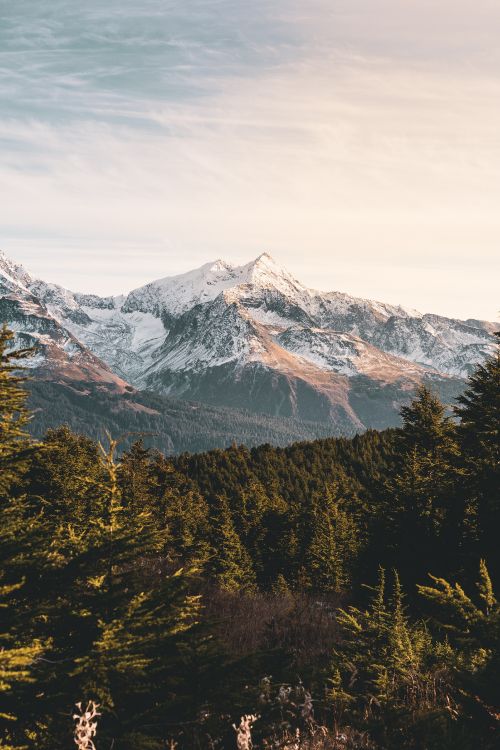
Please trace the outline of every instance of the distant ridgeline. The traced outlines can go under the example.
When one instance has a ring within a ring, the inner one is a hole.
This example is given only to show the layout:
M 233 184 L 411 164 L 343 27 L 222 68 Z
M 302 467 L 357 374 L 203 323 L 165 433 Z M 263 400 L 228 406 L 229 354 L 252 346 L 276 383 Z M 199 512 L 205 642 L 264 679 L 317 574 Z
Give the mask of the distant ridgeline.
M 280 417 L 170 398 L 152 393 L 129 390 L 116 392 L 91 382 L 57 382 L 32 379 L 27 385 L 30 394 L 29 405 L 34 415 L 27 428 L 34 437 L 42 437 L 48 429 L 65 423 L 75 432 L 102 441 L 107 432 L 118 438 L 118 454 L 141 438 L 147 446 L 153 447 L 168 455 L 186 452 L 197 452 L 230 445 L 236 441 L 251 447 L 266 443 L 283 447 L 297 441 L 329 436 L 336 430 L 331 425 L 286 417 Z
M 0 318 L 14 331 L 17 346 L 34 346 L 36 351 L 27 363 L 34 379 L 32 404 L 38 415 L 31 428 L 37 436 L 45 429 L 67 421 L 75 429 L 94 438 L 105 428 L 113 432 L 151 432 L 148 443 L 166 452 L 226 447 L 234 441 L 251 446 L 266 442 L 277 445 L 328 436 L 350 436 L 367 430 L 400 426 L 399 409 L 410 401 L 420 384 L 428 386 L 449 406 L 464 387 L 468 375 L 495 350 L 494 323 L 471 319 L 464 321 L 416 311 L 401 306 L 352 297 L 341 292 L 321 292 L 305 287 L 266 253 L 242 266 L 233 266 L 220 260 L 181 275 L 159 279 L 118 298 L 77 293 L 34 277 L 0 252 Z

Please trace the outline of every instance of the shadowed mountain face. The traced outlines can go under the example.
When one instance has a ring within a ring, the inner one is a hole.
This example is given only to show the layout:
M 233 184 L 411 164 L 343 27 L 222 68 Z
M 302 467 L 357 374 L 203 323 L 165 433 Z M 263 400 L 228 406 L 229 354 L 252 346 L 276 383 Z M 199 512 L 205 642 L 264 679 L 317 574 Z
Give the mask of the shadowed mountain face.
M 21 344 L 37 343 L 39 351 L 32 364 L 38 378 L 59 382 L 91 382 L 116 393 L 146 390 L 172 398 L 240 409 L 259 415 L 325 424 L 332 434 L 348 434 L 370 427 L 381 428 L 398 424 L 398 408 L 410 398 L 419 382 L 426 382 L 449 401 L 462 389 L 464 380 L 494 348 L 493 324 L 475 320 L 461 321 L 349 296 L 338 292 L 322 293 L 304 287 L 266 253 L 245 266 L 234 267 L 220 260 L 183 275 L 157 280 L 122 297 L 108 298 L 71 292 L 56 285 L 34 279 L 22 268 L 0 254 L 0 318 L 16 331 Z

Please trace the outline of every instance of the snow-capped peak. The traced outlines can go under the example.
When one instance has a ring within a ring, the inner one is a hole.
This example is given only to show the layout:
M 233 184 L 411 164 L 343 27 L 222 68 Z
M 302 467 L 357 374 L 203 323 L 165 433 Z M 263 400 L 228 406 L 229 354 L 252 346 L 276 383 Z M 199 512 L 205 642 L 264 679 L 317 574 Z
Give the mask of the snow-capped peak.
M 20 287 L 26 292 L 33 280 L 33 279 L 22 265 L 15 262 L 8 257 L 4 252 L 0 250 L 0 276 L 3 277 L 9 286 Z
M 269 253 L 264 252 L 254 260 L 247 264 L 236 269 L 239 273 L 241 277 L 239 283 L 250 283 L 266 287 L 275 287 L 280 289 L 291 286 L 295 288 L 303 287 L 300 283 L 292 277 L 290 273 L 283 267 L 277 263 Z
M 203 266 L 198 270 L 204 269 L 208 267 L 209 272 L 216 273 L 222 273 L 233 270 L 233 266 L 220 258 L 212 263 L 208 263 Z
M 183 274 L 164 278 L 150 283 L 131 292 L 127 297 L 124 307 L 126 311 L 138 310 L 158 314 L 164 311 L 171 315 L 180 315 L 195 305 L 212 301 L 221 293 L 247 286 L 277 290 L 288 295 L 293 294 L 295 290 L 304 288 L 266 252 L 249 263 L 241 266 L 234 266 L 220 259 Z
M 219 339 L 213 353 L 213 362 L 227 361 L 227 341 L 238 341 L 237 350 L 241 352 L 249 330 L 255 330 L 265 341 L 262 345 L 269 356 L 275 356 L 283 332 L 300 327 L 314 331 L 314 340 L 305 345 L 301 334 L 301 357 L 306 358 L 304 348 L 316 346 L 318 339 L 317 330 L 322 330 L 321 347 L 329 346 L 333 357 L 337 333 L 354 336 L 386 353 L 450 375 L 465 376 L 494 348 L 491 326 L 482 322 L 465 322 L 428 315 L 371 300 L 358 299 L 339 292 L 322 293 L 303 286 L 266 251 L 245 265 L 234 265 L 218 259 L 188 272 L 154 281 L 121 297 L 103 298 L 90 294 L 74 294 L 56 285 L 34 279 L 19 265 L 0 253 L 0 290 L 6 296 L 35 297 L 49 315 L 130 382 L 141 384 L 152 362 L 161 359 L 165 342 L 180 341 L 179 331 L 188 326 L 182 345 L 189 352 L 189 335 L 198 339 L 203 328 L 203 347 L 212 329 L 217 330 Z
M 266 251 L 262 253 L 255 259 L 245 266 L 260 271 L 266 271 L 271 273 L 280 275 L 283 274 L 288 275 L 288 272 L 283 267 L 279 265 L 273 257 Z

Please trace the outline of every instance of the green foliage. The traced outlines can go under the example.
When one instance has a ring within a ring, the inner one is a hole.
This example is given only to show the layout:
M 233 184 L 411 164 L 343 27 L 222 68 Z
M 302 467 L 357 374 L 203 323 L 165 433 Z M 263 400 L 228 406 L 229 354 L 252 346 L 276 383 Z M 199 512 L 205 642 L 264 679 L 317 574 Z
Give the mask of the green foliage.
M 319 592 L 340 592 L 348 589 L 351 583 L 351 571 L 354 561 L 361 546 L 359 535 L 359 528 L 353 515 L 346 511 L 340 493 L 338 484 L 327 488 L 323 501 L 317 503 L 313 509 L 312 518 L 312 538 L 308 552 L 307 567 L 307 576 L 312 589 Z
M 433 641 L 423 622 L 411 622 L 405 610 L 404 599 L 398 574 L 394 572 L 391 592 L 387 591 L 385 572 L 381 567 L 376 586 L 371 589 L 371 599 L 365 610 L 353 606 L 339 610 L 337 618 L 342 634 L 341 644 L 336 647 L 331 670 L 331 683 L 330 696 L 337 722 L 345 721 L 346 715 L 360 727 L 368 728 L 371 736 L 387 748 L 400 748 L 402 732 L 410 739 L 414 722 L 440 713 L 444 727 L 451 719 L 450 708 L 448 664 L 452 655 L 451 649 L 443 648 Z
M 445 414 L 445 408 L 427 388 L 421 386 L 415 399 L 409 406 L 402 409 L 403 427 L 398 431 L 395 469 L 386 480 L 384 490 L 387 529 L 389 542 L 388 561 L 399 568 L 407 581 L 414 584 L 423 577 L 429 568 L 448 570 L 449 560 L 457 561 L 464 536 L 465 513 L 460 492 L 463 471 L 460 465 L 460 458 L 455 426 Z
M 25 379 L 21 372 L 23 359 L 34 353 L 32 349 L 14 350 L 12 346 L 15 335 L 4 326 L 0 331 L 0 499 L 6 494 L 11 486 L 26 469 L 29 453 L 30 440 L 28 435 L 27 428 L 30 418 L 30 414 L 26 406 L 27 394 L 22 385 Z
M 455 667 L 461 692 L 461 701 L 468 716 L 486 726 L 492 736 L 500 736 L 500 604 L 495 596 L 492 583 L 485 561 L 481 559 L 475 599 L 467 594 L 459 583 L 450 584 L 446 579 L 431 576 L 434 586 L 418 586 L 419 591 L 433 606 L 434 617 L 456 647 Z
M 189 594 L 189 573 L 180 571 L 172 574 L 162 569 L 160 553 L 164 545 L 162 531 L 158 530 L 150 512 L 140 507 L 128 510 L 123 504 L 118 481 L 119 468 L 114 461 L 115 444 L 111 440 L 109 450 L 103 451 L 99 462 L 100 476 L 97 486 L 92 480 L 94 498 L 88 522 L 59 525 L 53 538 L 51 555 L 57 568 L 60 585 L 54 596 L 42 603 L 52 631 L 56 632 L 48 655 L 52 664 L 64 664 L 63 669 L 49 669 L 45 675 L 48 700 L 61 702 L 61 694 L 84 699 L 97 699 L 106 715 L 101 723 L 100 735 L 125 747 L 161 747 L 169 715 L 183 710 L 178 698 L 183 689 L 183 644 L 188 643 L 198 615 L 199 601 L 195 594 Z M 63 734 L 63 728 L 54 720 L 47 733 L 46 743 L 55 743 Z M 146 721 L 155 727 L 141 739 L 138 728 Z
M 32 456 L 29 469 L 24 479 L 23 488 L 29 497 L 37 500 L 41 507 L 46 507 L 51 517 L 57 516 L 58 522 L 79 523 L 86 523 L 93 509 L 102 475 L 102 467 L 98 445 L 86 437 L 72 433 L 66 425 L 57 429 L 48 431 L 43 442 Z
M 222 495 L 218 501 L 214 522 L 213 541 L 214 555 L 211 565 L 211 569 L 215 580 L 221 589 L 230 592 L 242 591 L 247 593 L 255 590 L 255 576 L 250 557 L 242 543 L 233 523 L 226 499 Z
M 25 493 L 3 501 L 0 543 L 2 628 L 0 634 L 0 690 L 2 694 L 0 741 L 2 747 L 64 748 L 71 742 L 71 713 L 74 702 L 96 698 L 104 710 L 99 729 L 101 742 L 124 748 L 162 748 L 170 723 L 195 710 L 189 679 L 190 654 L 197 652 L 198 664 L 209 643 L 198 625 L 200 606 L 193 570 L 171 572 L 164 554 L 167 535 L 140 498 L 141 490 L 136 487 L 137 502 L 126 507 L 118 479 L 122 469 L 114 460 L 116 444 L 111 440 L 107 451 L 63 428 L 48 435 L 45 444 L 33 452 L 23 464 L 16 463 L 16 483 Z M 2 436 L 9 450 L 12 432 L 3 431 Z M 9 451 L 14 463 L 18 452 Z M 10 408 L 18 410 L 19 401 Z
M 500 654 L 499 606 L 492 583 L 499 573 L 498 532 L 498 359 L 485 364 L 472 378 L 457 410 L 458 424 L 452 421 L 436 397 L 423 387 L 403 412 L 402 430 L 296 444 L 285 448 L 240 446 L 171 458 L 130 439 L 121 458 L 111 437 L 106 448 L 64 426 L 49 431 L 40 444 L 31 444 L 25 432 L 30 420 L 19 367 L 24 354 L 9 352 L 11 337 L 5 330 L 0 339 L 0 462 L 1 466 L 0 583 L 0 747 L 61 750 L 72 745 L 72 706 L 78 701 L 97 700 L 102 706 L 96 747 L 141 750 L 165 748 L 172 737 L 182 750 L 234 742 L 229 717 L 238 724 L 240 714 L 258 711 L 255 686 L 272 670 L 274 683 L 294 684 L 298 673 L 309 683 L 318 720 L 378 750 L 469 750 L 494 747 L 498 735 Z M 471 560 L 488 559 L 481 563 L 476 593 L 469 595 Z M 416 588 L 430 569 L 440 574 L 429 585 Z M 378 583 L 367 591 L 360 582 L 370 580 L 379 565 Z M 388 586 L 384 569 L 400 570 L 406 594 L 395 572 Z M 282 735 L 292 737 L 281 707 Z M 308 725 L 298 702 L 297 726 Z M 262 715 L 260 737 L 271 737 Z
M 193 483 L 177 472 L 171 462 L 159 453 L 151 453 L 142 449 L 142 458 L 138 469 L 132 468 L 129 453 L 124 454 L 121 462 L 120 481 L 126 505 L 131 501 L 131 489 L 140 481 L 140 503 L 151 512 L 157 527 L 163 530 L 165 541 L 164 553 L 173 564 L 193 563 L 201 566 L 210 555 L 209 536 L 209 508 L 206 501 Z M 131 452 L 136 449 L 133 445 Z
M 495 355 L 479 366 L 476 371 L 469 379 L 467 389 L 457 399 L 458 405 L 454 411 L 460 420 L 460 438 L 469 455 L 490 465 L 498 464 L 499 453 L 500 407 L 500 346 Z M 500 332 L 497 336 L 500 343 Z
M 410 405 L 401 408 L 401 414 L 403 421 L 403 426 L 399 434 L 400 441 L 404 447 L 404 451 L 408 453 L 415 450 L 424 455 L 438 456 L 454 449 L 454 426 L 450 417 L 446 417 L 445 408 L 436 395 L 431 392 L 427 387 L 422 385 L 417 390 L 416 396 Z
M 23 698 L 26 688 L 35 684 L 36 665 L 47 644 L 31 636 L 23 621 L 19 622 L 19 613 L 16 606 L 17 593 L 25 584 L 22 574 L 37 575 L 33 569 L 29 570 L 24 559 L 40 539 L 37 520 L 29 521 L 21 517 L 17 501 L 13 501 L 2 508 L 2 523 L 0 530 L 0 618 L 0 746 L 9 750 L 18 750 L 26 746 L 26 727 L 22 725 L 20 717 L 23 711 Z
M 487 559 L 494 578 L 500 578 L 500 546 L 498 542 L 498 530 L 500 521 L 500 348 L 495 355 L 479 367 L 469 380 L 468 387 L 458 399 L 458 405 L 455 411 L 460 420 L 458 431 L 464 474 L 462 491 L 474 531 L 474 537 L 477 542 L 472 560 L 482 555 Z

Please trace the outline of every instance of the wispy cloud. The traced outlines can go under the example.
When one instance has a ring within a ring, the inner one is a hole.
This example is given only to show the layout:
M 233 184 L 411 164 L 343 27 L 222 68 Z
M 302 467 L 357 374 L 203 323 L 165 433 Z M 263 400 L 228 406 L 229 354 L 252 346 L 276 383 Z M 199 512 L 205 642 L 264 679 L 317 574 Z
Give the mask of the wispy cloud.
M 478 0 L 471 19 L 469 2 L 441 0 L 438 8 L 426 0 L 337 0 L 233 2 L 228 0 L 75 2 L 42 0 L 31 17 L 32 3 L 18 1 L 4 20 L 0 59 L 0 138 L 5 250 L 11 248 L 42 275 L 49 264 L 59 271 L 59 280 L 72 287 L 122 291 L 155 276 L 178 272 L 219 255 L 240 262 L 268 248 L 306 282 L 458 315 L 491 317 L 496 313 L 491 277 L 500 238 L 500 219 L 497 208 L 500 179 L 500 58 L 496 41 L 500 7 L 487 0 Z M 81 276 L 82 257 L 91 258 L 93 278 Z M 119 278 L 111 272 L 119 259 Z

